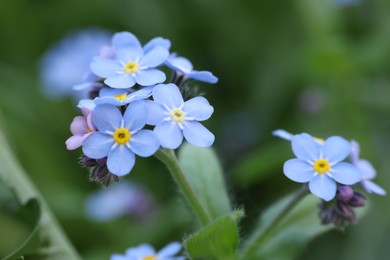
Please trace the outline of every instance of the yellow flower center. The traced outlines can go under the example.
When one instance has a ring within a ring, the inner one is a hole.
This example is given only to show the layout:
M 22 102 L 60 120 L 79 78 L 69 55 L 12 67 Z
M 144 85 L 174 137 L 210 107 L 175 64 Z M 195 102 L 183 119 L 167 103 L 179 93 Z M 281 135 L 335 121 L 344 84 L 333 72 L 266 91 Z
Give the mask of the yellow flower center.
M 323 140 L 325 139 L 314 137 L 313 138 L 317 143 L 322 144 L 326 141 Z
M 330 168 L 330 166 L 328 160 L 324 159 L 319 159 L 315 161 L 313 167 L 316 173 L 317 172 L 321 174 L 324 174 L 328 172 Z
M 155 255 L 151 255 L 143 257 L 143 260 L 154 260 L 158 257 Z
M 124 71 L 130 74 L 132 74 L 138 71 L 139 66 L 138 63 L 134 62 L 128 62 L 124 67 Z
M 177 108 L 176 108 L 171 111 L 170 116 L 172 120 L 178 123 L 180 123 L 184 122 L 185 118 L 185 114 L 184 113 L 181 109 Z
M 114 96 L 117 100 L 122 101 L 127 98 L 127 94 L 125 93 L 121 94 L 119 94 Z
M 92 129 L 89 129 L 88 128 L 87 133 L 90 133 L 94 131 Z
M 131 139 L 131 135 L 128 129 L 124 128 L 119 128 L 115 130 L 113 137 L 116 142 L 121 145 L 125 144 Z

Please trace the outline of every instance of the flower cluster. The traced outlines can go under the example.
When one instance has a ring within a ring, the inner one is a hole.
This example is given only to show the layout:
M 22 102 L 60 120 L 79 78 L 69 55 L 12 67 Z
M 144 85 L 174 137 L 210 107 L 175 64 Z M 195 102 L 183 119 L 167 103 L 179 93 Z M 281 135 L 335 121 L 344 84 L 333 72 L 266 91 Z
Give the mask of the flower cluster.
M 106 184 L 117 177 L 128 174 L 132 169 L 135 163 L 135 155 L 146 157 L 153 155 L 159 148 L 175 149 L 179 147 L 184 139 L 195 146 L 208 147 L 214 143 L 214 135 L 199 122 L 209 119 L 213 112 L 213 108 L 205 98 L 200 96 L 191 96 L 185 99 L 183 95 L 190 86 L 191 79 L 215 84 L 218 80 L 211 72 L 194 70 L 190 61 L 185 58 L 169 53 L 171 44 L 169 40 L 158 37 L 153 39 L 143 46 L 135 36 L 128 32 L 121 32 L 113 35 L 110 46 L 102 46 L 100 52 L 90 60 L 88 75 L 82 83 L 73 87 L 78 90 L 88 90 L 90 98 L 81 100 L 78 105 L 83 115 L 75 117 L 70 128 L 73 135 L 66 142 L 67 149 L 71 150 L 82 147 L 83 154 L 82 164 L 91 168 L 92 175 L 91 179 L 105 180 Z M 165 82 L 167 77 L 161 68 L 164 64 L 173 71 L 172 81 Z
M 376 175 L 376 171 L 368 161 L 359 158 L 359 154 L 360 150 L 359 145 L 355 140 L 348 141 L 341 137 L 337 136 L 332 136 L 325 140 L 313 137 L 306 133 L 294 135 L 283 130 L 276 130 L 272 134 L 291 142 L 293 152 L 297 158 L 286 161 L 283 170 L 285 175 L 290 179 L 296 182 L 303 183 L 308 183 L 310 192 L 323 200 L 320 207 L 320 216 L 324 224 L 332 223 L 338 226 L 342 226 L 346 221 L 352 223 L 356 220 L 352 207 L 364 206 L 364 196 L 355 190 L 350 186 L 359 183 L 367 193 L 374 193 L 382 195 L 387 194 L 384 190 L 376 184 L 371 181 Z M 349 162 L 343 161 L 349 157 Z

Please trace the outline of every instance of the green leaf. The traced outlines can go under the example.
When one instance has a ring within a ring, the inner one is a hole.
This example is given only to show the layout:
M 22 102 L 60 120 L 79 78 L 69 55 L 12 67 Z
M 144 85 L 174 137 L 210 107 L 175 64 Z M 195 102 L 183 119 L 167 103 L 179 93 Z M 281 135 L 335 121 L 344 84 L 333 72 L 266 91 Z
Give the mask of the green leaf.
M 206 259 L 210 260 L 217 259 L 226 260 L 235 259 L 235 253 L 239 238 L 237 225 L 238 219 L 242 217 L 244 213 L 241 211 L 236 211 L 229 215 L 221 217 L 208 226 L 203 229 L 199 232 L 191 236 L 184 241 L 184 245 L 189 255 L 194 259 Z
M 256 246 L 254 251 L 249 254 L 246 259 L 276 259 L 281 260 L 296 259 L 310 240 L 322 233 L 332 229 L 333 225 L 322 225 L 318 216 L 318 209 L 317 205 L 320 199 L 312 195 L 307 195 L 273 228 L 267 233 L 265 235 Z M 262 232 L 265 227 L 282 211 L 291 200 L 294 194 L 281 199 L 265 211 L 265 212 L 261 217 L 259 223 L 255 228 L 255 233 L 249 238 L 248 243 L 251 243 L 258 232 Z
M 32 231 L 30 233 L 23 243 L 2 259 L 12 259 L 23 258 L 23 256 L 33 253 L 38 249 L 40 244 L 39 231 L 39 222 L 41 214 L 41 210 L 39 202 L 35 199 L 31 199 L 24 205 L 23 205 L 18 215 L 23 221 L 29 225 Z
M 210 148 L 201 148 L 185 143 L 180 150 L 179 155 L 179 161 L 186 176 L 196 193 L 200 198 L 202 203 L 211 215 L 213 219 L 215 219 L 231 212 L 232 210 L 228 194 L 227 193 L 221 166 L 215 152 Z

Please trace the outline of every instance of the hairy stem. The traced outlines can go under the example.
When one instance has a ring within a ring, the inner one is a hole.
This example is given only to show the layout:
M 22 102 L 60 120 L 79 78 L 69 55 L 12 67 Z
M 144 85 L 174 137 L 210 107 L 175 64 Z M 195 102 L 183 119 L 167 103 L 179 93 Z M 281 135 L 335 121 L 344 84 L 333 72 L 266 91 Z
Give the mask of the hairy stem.
M 257 233 L 256 231 L 248 241 L 247 245 L 243 248 L 243 253 L 240 259 L 246 259 L 252 255 L 260 244 L 274 228 L 280 224 L 280 223 L 297 204 L 308 194 L 308 190 L 307 185 L 304 185 L 286 205 L 276 216 L 261 229 Z
M 159 149 L 155 155 L 158 159 L 164 163 L 171 173 L 173 178 L 176 182 L 181 190 L 187 202 L 193 210 L 197 216 L 203 226 L 207 225 L 207 224 L 211 223 L 211 218 L 209 213 L 203 205 L 186 177 L 177 159 L 173 150 L 163 149 Z

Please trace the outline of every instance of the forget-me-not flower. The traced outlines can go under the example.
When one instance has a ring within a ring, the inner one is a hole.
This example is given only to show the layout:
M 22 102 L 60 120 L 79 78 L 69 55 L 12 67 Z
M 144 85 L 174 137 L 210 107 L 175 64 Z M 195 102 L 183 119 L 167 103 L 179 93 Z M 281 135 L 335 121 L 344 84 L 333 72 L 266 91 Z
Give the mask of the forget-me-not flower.
M 122 106 L 130 103 L 137 100 L 141 100 L 146 99 L 152 95 L 152 93 L 154 86 L 146 86 L 148 87 L 143 87 L 142 89 L 135 91 L 123 89 L 102 88 L 99 92 L 99 97 L 95 98 L 94 101 L 97 104 L 111 104 L 117 106 Z
M 142 244 L 136 247 L 131 248 L 127 249 L 125 255 L 115 254 L 111 256 L 110 260 L 183 260 L 186 258 L 182 256 L 174 256 L 181 251 L 182 245 L 178 242 L 172 242 L 157 252 L 155 250 L 153 247 L 147 244 Z
M 141 218 L 147 217 L 152 211 L 153 200 L 150 194 L 141 186 L 135 183 L 123 181 L 113 184 L 102 190 L 92 193 L 88 198 L 86 204 L 86 212 L 89 219 L 98 222 L 104 222 L 111 221 L 125 215 L 133 216 Z
M 174 84 L 160 84 L 154 87 L 152 96 L 154 101 L 147 101 L 149 112 L 148 124 L 155 125 L 154 131 L 157 135 L 160 141 L 162 147 L 170 149 L 176 149 L 183 142 L 183 136 L 190 143 L 196 146 L 204 147 L 208 147 L 212 145 L 215 138 L 213 134 L 198 121 L 208 120 L 213 112 L 213 108 L 204 97 L 196 97 L 184 102 L 183 98 L 178 87 Z
M 331 200 L 335 197 L 337 188 L 336 182 L 347 185 L 352 185 L 362 180 L 362 175 L 360 170 L 355 166 L 346 162 L 341 162 L 350 154 L 351 148 L 350 142 L 338 136 L 331 136 L 322 143 L 316 140 L 308 134 L 305 133 L 296 135 L 291 138 L 292 149 L 297 158 L 288 160 L 284 165 L 284 174 L 292 180 L 301 183 L 309 182 L 309 190 L 315 195 L 327 201 Z
M 364 189 L 369 193 L 375 193 L 381 195 L 386 195 L 386 191 L 378 185 L 371 181 L 373 179 L 376 177 L 376 171 L 375 169 L 369 161 L 362 159 L 359 158 L 360 150 L 359 142 L 358 144 L 356 141 L 352 140 L 351 143 L 351 150 L 350 159 L 351 163 L 358 167 L 361 171 L 363 174 L 361 183 Z
M 95 159 L 99 159 L 107 157 L 107 167 L 110 172 L 118 176 L 122 176 L 129 173 L 133 167 L 135 162 L 135 154 L 143 157 L 147 157 L 152 155 L 156 152 L 160 145 L 157 136 L 150 130 L 141 130 L 145 125 L 148 114 L 147 109 L 143 101 L 136 101 L 129 104 L 123 116 L 116 106 L 108 104 L 97 105 L 92 112 L 92 121 L 98 131 L 93 133 L 84 140 L 83 147 L 84 154 L 90 158 Z
M 114 34 L 113 41 L 113 47 L 115 50 L 115 58 L 113 59 L 97 57 L 92 62 L 90 66 L 93 73 L 102 78 L 105 78 L 104 83 L 113 88 L 125 89 L 132 87 L 136 84 L 143 86 L 148 86 L 163 82 L 166 78 L 165 74 L 161 71 L 155 68 L 163 63 L 170 54 L 164 45 L 159 45 L 157 40 L 146 47 L 148 48 L 143 49 L 137 38 L 133 34 L 126 32 Z
M 186 58 L 177 56 L 177 54 L 172 54 L 166 59 L 165 63 L 168 67 L 175 71 L 180 75 L 184 76 L 186 78 L 192 79 L 213 84 L 218 82 L 218 78 L 214 76 L 211 72 L 207 71 L 199 71 L 193 70 L 193 66 L 191 62 L 187 59 Z
M 91 114 L 92 110 L 86 107 L 81 107 L 81 109 L 83 116 L 76 116 L 73 120 L 70 126 L 70 129 L 73 135 L 74 136 L 72 136 L 66 140 L 66 146 L 68 150 L 73 150 L 78 148 L 82 145 L 84 141 L 91 133 L 95 131 L 95 128 L 91 120 Z

